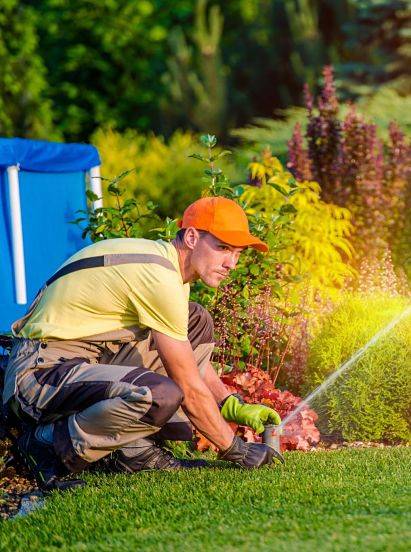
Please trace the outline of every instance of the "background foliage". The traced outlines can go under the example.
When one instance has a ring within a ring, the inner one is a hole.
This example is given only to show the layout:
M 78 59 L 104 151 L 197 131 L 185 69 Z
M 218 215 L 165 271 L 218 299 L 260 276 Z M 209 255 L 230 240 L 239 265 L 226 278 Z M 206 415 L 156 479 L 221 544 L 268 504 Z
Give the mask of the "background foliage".
M 307 115 L 307 126 L 304 138 L 298 122 L 289 143 L 289 167 L 298 178 L 315 178 L 320 185 L 324 199 L 349 208 L 354 213 L 355 237 L 355 246 L 358 258 L 367 257 L 381 257 L 387 249 L 399 254 L 396 260 L 398 265 L 404 261 L 403 248 L 403 238 L 408 218 L 408 204 L 411 193 L 411 145 L 404 133 L 395 122 L 389 123 L 388 138 L 385 142 L 378 137 L 376 124 L 368 121 L 356 111 L 355 106 L 350 106 L 343 119 L 339 117 L 339 105 L 331 66 L 323 69 L 324 83 L 319 95 L 314 99 L 309 88 L 305 88 Z
M 249 123 L 255 117 L 271 117 L 275 110 L 303 104 L 302 89 L 305 82 L 315 87 L 322 65 L 335 64 L 344 97 L 355 98 L 373 95 L 381 84 L 396 91 L 400 98 L 406 97 L 410 89 L 409 68 L 410 54 L 410 9 L 408 0 L 227 0 L 177 0 L 171 4 L 162 0 L 71 0 L 0 0 L 0 12 L 9 24 L 2 34 L 2 66 L 10 81 L 4 90 L 25 84 L 20 90 L 30 91 L 30 102 L 21 105 L 21 94 L 7 94 L 7 110 L 29 118 L 31 102 L 41 98 L 42 124 L 28 123 L 24 125 L 12 118 L 3 131 L 7 136 L 62 137 L 67 140 L 87 140 L 97 127 L 109 125 L 123 131 L 129 128 L 168 135 L 178 128 L 188 130 L 215 131 L 225 138 L 231 128 Z
M 298 181 L 298 193 L 294 193 L 288 197 L 288 204 L 295 209 L 295 218 L 287 236 L 282 237 L 286 243 L 277 261 L 283 264 L 283 271 L 288 274 L 301 276 L 304 286 L 309 285 L 313 290 L 342 287 L 345 281 L 353 272 L 345 261 L 352 256 L 353 249 L 348 238 L 352 232 L 351 215 L 349 210 L 324 201 L 320 198 L 321 190 L 319 184 L 313 181 Z M 290 186 L 295 180 L 289 171 L 285 170 L 281 163 L 267 149 L 250 164 L 250 181 L 255 185 L 247 187 L 242 197 L 248 206 L 248 211 L 268 213 L 281 204 L 292 190 Z
M 176 25 L 188 23 L 192 13 L 192 1 L 178 0 L 172 4 L 156 0 L 112 0 L 108 1 L 92 0 L 41 0 L 30 3 L 38 15 L 37 24 L 39 39 L 38 51 L 48 70 L 48 94 L 54 107 L 57 125 L 66 139 L 86 140 L 98 125 L 109 124 L 124 129 L 129 127 L 144 130 L 161 127 L 161 117 L 158 109 L 159 101 L 165 92 L 160 77 L 166 70 L 167 38 L 170 29 Z
M 122 182 L 128 197 L 133 197 L 139 201 L 152 200 L 158 207 L 157 213 L 163 217 L 169 216 L 173 218 L 180 216 L 187 205 L 193 200 L 199 197 L 204 186 L 202 168 L 197 162 L 189 157 L 197 148 L 197 138 L 191 134 L 178 131 L 167 140 L 159 136 L 151 135 L 147 136 L 132 130 L 122 133 L 109 129 L 100 129 L 92 136 L 92 141 L 98 149 L 103 161 L 104 175 L 110 179 L 126 170 L 135 169 L 126 176 Z
M 0 4 L 0 64 L 1 68 L 0 77 L 0 134 L 4 136 L 20 136 L 30 138 L 59 138 L 60 130 L 53 125 L 53 113 L 52 102 L 47 99 L 48 88 L 47 75 L 44 61 L 38 51 L 38 35 L 37 28 L 39 19 L 38 14 L 32 7 L 22 5 L 18 0 L 3 0 Z

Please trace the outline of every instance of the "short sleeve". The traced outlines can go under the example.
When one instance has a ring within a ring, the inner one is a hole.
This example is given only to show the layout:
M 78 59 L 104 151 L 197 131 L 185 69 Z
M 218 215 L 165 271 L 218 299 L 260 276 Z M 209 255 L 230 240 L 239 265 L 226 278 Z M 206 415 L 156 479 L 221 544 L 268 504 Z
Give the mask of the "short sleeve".
M 158 331 L 175 339 L 183 341 L 188 340 L 188 296 L 186 287 L 181 282 L 179 275 L 162 267 L 157 268 L 153 271 L 146 271 L 145 276 L 133 290 L 129 298 L 138 315 L 139 323 L 142 325 Z

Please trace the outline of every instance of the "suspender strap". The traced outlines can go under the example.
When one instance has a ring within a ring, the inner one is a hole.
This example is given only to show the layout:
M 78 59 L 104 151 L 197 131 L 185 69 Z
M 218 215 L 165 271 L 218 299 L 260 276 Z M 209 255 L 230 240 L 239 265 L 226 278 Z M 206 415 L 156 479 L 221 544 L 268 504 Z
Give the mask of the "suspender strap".
M 104 256 L 97 256 L 75 261 L 63 267 L 54 274 L 51 278 L 46 281 L 46 286 L 49 286 L 55 281 L 61 277 L 75 271 L 102 266 L 104 266 Z
M 53 275 L 39 291 L 36 296 L 25 315 L 21 318 L 15 321 L 12 326 L 13 335 L 17 336 L 20 332 L 34 311 L 47 287 L 61 277 L 76 271 L 91 268 L 102 267 L 138 263 L 144 264 L 153 263 L 158 264 L 168 269 L 177 272 L 171 261 L 159 255 L 151 254 L 106 254 L 108 255 L 96 256 L 74 261 L 64 266 Z
M 95 256 L 74 261 L 66 265 L 59 270 L 46 282 L 46 286 L 48 286 L 61 277 L 76 271 L 91 268 L 138 263 L 142 264 L 146 263 L 155 263 L 173 271 L 177 271 L 171 261 L 159 255 L 151 254 L 106 254 L 108 255 Z

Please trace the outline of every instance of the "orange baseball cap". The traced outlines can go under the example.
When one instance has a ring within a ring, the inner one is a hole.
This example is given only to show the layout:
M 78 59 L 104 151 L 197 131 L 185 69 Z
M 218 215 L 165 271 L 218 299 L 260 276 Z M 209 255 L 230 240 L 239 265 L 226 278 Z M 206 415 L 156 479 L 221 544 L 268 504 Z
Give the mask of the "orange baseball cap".
M 198 200 L 188 206 L 183 215 L 182 219 L 178 224 L 180 228 L 184 228 L 193 227 L 199 230 L 207 231 L 222 241 L 230 245 L 238 247 L 249 246 L 266 253 L 269 249 L 265 243 L 250 233 L 247 216 L 244 211 L 235 201 L 222 197 L 206 197 Z

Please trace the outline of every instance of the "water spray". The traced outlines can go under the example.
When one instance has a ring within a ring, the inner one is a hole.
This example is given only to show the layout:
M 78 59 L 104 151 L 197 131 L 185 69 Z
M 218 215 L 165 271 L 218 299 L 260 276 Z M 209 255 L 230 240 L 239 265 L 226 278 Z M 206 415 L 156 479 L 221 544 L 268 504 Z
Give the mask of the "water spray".
M 305 409 L 312 400 L 326 389 L 343 373 L 349 368 L 370 348 L 380 339 L 389 333 L 399 322 L 407 317 L 411 314 L 411 306 L 408 306 L 401 314 L 395 318 L 386 326 L 374 335 L 365 345 L 352 355 L 352 357 L 345 362 L 335 371 L 331 374 L 314 390 L 303 399 L 294 410 L 287 415 L 278 426 L 266 425 L 262 441 L 270 446 L 279 453 L 280 447 L 281 436 L 287 433 L 285 426 L 304 409 Z

